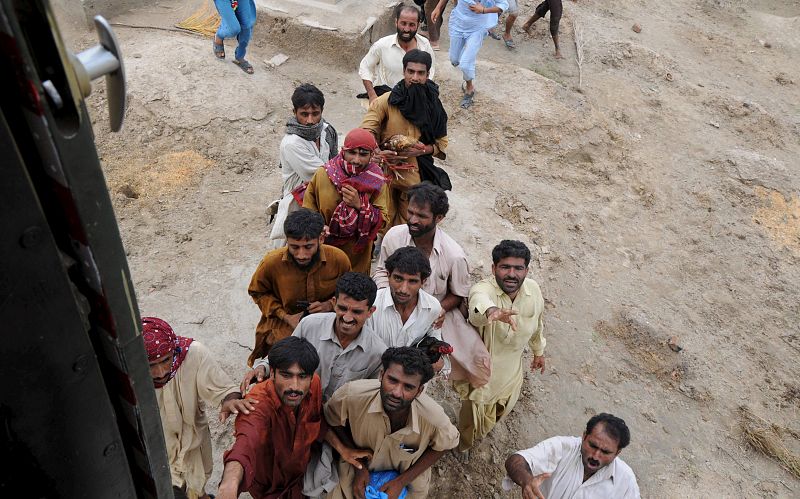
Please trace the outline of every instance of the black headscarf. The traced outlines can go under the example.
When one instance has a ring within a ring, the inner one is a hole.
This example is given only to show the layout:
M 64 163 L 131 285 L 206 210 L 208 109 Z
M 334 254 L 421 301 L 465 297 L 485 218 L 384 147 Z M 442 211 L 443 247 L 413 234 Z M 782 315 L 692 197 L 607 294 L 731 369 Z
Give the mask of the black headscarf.
M 405 81 L 401 80 L 394 86 L 389 97 L 389 104 L 397 107 L 403 116 L 421 130 L 420 142 L 431 146 L 437 139 L 447 135 L 447 115 L 440 101 L 438 85 L 431 80 L 427 80 L 426 84 L 412 84 L 406 88 Z M 421 180 L 432 182 L 445 190 L 452 190 L 452 185 L 448 175 L 442 168 L 435 166 L 432 155 L 424 155 L 416 157 L 419 169 Z
M 394 86 L 389 97 L 389 104 L 397 107 L 405 118 L 419 128 L 421 132 L 420 141 L 425 144 L 433 144 L 435 140 L 447 135 L 447 115 L 439 98 L 439 86 L 431 80 L 427 80 L 426 84 L 412 84 L 406 88 L 405 81 L 401 80 Z

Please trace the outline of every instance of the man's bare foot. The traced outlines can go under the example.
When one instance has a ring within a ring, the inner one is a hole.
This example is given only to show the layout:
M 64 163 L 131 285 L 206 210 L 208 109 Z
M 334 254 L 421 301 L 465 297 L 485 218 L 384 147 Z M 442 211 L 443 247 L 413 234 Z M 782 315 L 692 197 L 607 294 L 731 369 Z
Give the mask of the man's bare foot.
M 558 59 L 564 59 L 563 55 L 561 54 L 560 50 L 557 49 L 555 52 L 555 58 Z
M 532 35 L 531 31 L 530 33 L 531 26 L 532 28 L 532 23 L 525 23 L 520 29 L 528 35 Z

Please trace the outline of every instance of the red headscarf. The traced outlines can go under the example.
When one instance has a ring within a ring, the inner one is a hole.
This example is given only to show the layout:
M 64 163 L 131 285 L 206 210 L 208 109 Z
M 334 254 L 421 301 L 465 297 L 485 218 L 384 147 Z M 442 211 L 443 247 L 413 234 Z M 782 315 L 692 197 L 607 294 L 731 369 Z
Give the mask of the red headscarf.
M 183 361 L 186 357 L 189 347 L 193 340 L 192 338 L 176 336 L 171 327 L 167 322 L 155 317 L 142 317 L 142 333 L 147 353 L 148 359 L 151 362 L 168 354 L 172 353 L 172 361 L 169 378 L 167 382 L 172 379 Z M 158 383 L 154 381 L 155 388 L 162 388 L 166 383 Z

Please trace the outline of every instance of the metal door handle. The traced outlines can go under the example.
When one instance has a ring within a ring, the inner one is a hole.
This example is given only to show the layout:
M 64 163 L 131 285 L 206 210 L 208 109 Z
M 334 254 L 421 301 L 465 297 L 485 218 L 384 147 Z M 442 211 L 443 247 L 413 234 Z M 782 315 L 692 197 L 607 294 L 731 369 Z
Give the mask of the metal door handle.
M 105 76 L 111 130 L 116 132 L 120 130 L 124 117 L 126 105 L 126 86 L 124 66 L 118 42 L 113 30 L 105 18 L 101 16 L 95 16 L 94 21 L 100 43 L 76 55 L 70 53 L 70 58 L 82 93 L 84 98 L 89 96 L 92 90 L 91 81 L 101 77 Z

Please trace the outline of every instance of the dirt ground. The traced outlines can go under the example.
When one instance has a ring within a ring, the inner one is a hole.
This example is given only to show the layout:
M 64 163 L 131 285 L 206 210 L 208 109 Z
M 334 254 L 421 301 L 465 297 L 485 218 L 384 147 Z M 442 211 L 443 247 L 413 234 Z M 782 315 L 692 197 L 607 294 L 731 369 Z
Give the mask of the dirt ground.
M 493 498 L 502 496 L 503 461 L 509 453 L 553 435 L 578 435 L 589 416 L 606 411 L 624 418 L 632 430 L 632 443 L 621 455 L 636 470 L 643 497 L 800 497 L 800 480 L 744 442 L 740 425 L 740 405 L 772 423 L 800 430 L 800 172 L 800 4 L 794 0 L 566 0 L 560 35 L 565 60 L 554 60 L 546 22 L 537 23 L 532 38 L 514 32 L 518 48 L 512 52 L 488 38 L 479 56 L 476 105 L 468 111 L 458 108 L 460 76 L 447 62 L 446 36 L 435 67 L 450 120 L 447 168 L 454 183 L 445 229 L 466 248 L 475 280 L 490 272 L 490 249 L 503 237 L 523 240 L 535 251 L 530 275 L 541 284 L 546 300 L 547 373 L 528 374 L 522 399 L 512 414 L 483 441 L 467 466 L 446 455 L 436 466 L 431 497 Z M 128 74 L 130 104 L 122 133 L 109 134 L 102 85 L 89 100 L 99 149 L 124 240 L 142 314 L 164 317 L 182 334 L 206 342 L 230 376 L 241 379 L 259 313 L 245 292 L 250 276 L 267 248 L 266 204 L 280 193 L 277 150 L 295 84 L 312 81 L 326 93 L 325 117 L 343 134 L 358 124 L 365 110 L 353 97 L 361 88 L 355 69 L 332 60 L 294 58 L 272 70 L 263 65 L 277 49 L 255 39 L 249 57 L 257 73 L 248 77 L 231 63 L 214 60 L 209 39 L 166 31 L 118 27 Z M 187 13 L 185 8 L 156 3 L 150 10 L 126 16 L 126 23 L 169 26 Z M 218 483 L 221 453 L 231 442 L 230 423 L 214 427 L 216 465 L 209 491 Z M 459 402 L 444 382 L 435 381 L 431 391 L 455 420 Z M 574 38 L 576 25 L 584 43 L 580 85 Z M 522 0 L 520 26 L 536 4 Z M 800 453 L 800 441 L 785 433 L 788 448 Z M 676 354 L 666 343 L 674 335 L 683 350 Z M 78 33 L 72 43 L 83 46 L 92 38 Z

